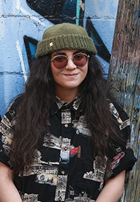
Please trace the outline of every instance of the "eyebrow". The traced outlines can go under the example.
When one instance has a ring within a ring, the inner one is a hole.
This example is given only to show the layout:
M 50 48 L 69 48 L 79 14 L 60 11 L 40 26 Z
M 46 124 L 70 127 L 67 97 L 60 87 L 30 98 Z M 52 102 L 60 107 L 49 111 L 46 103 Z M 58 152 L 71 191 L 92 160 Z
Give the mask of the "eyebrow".
M 53 56 L 62 55 L 66 55 L 66 53 L 64 52 L 58 52 L 53 55 Z M 87 53 L 84 51 L 79 50 L 79 51 L 74 52 L 73 55 L 79 53 Z
M 62 55 L 66 55 L 66 54 L 62 52 L 59 52 L 55 54 L 52 56 Z

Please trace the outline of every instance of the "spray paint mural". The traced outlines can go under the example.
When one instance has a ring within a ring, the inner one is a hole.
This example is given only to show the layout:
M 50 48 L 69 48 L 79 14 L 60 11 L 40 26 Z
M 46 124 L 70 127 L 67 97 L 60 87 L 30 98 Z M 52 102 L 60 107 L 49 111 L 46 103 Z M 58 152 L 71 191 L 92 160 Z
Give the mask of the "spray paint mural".
M 115 24 L 116 14 L 117 12 L 118 0 L 47 0 L 25 0 L 13 0 L 9 1 L 5 0 L 0 0 L 0 115 L 3 116 L 8 106 L 12 100 L 15 96 L 24 91 L 24 85 L 28 77 L 31 62 L 35 59 L 35 54 L 37 43 L 40 39 L 45 29 L 55 24 L 63 22 L 69 22 L 80 25 L 87 29 L 87 31 L 91 37 L 94 41 L 98 51 L 98 56 L 104 68 L 105 75 L 107 75 L 109 66 L 110 56 L 112 46 Z

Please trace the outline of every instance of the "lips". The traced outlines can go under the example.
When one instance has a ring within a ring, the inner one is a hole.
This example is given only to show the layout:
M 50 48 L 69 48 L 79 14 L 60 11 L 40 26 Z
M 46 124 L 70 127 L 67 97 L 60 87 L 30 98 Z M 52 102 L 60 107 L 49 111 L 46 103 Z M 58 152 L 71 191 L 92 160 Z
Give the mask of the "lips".
M 78 74 L 79 73 L 75 74 L 63 74 L 67 77 L 70 78 L 75 78 Z

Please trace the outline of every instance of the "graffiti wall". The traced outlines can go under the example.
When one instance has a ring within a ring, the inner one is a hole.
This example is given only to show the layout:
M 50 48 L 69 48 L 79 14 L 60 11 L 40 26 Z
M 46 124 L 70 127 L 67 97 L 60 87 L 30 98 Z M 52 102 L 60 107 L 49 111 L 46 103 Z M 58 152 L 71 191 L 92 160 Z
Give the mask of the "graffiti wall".
M 80 25 L 87 29 L 87 31 L 94 41 L 98 51 L 98 56 L 103 66 L 105 76 L 107 77 L 109 65 L 113 39 L 115 24 L 117 10 L 118 4 L 118 0 L 40 0 L 9 0 L 0 0 L 0 114 L 2 118 L 8 106 L 12 100 L 20 93 L 24 91 L 24 85 L 28 77 L 30 69 L 30 64 L 35 58 L 35 54 L 37 42 L 42 39 L 41 37 L 45 29 L 55 24 L 63 22 L 69 22 Z
M 116 98 L 130 117 L 131 129 L 131 145 L 134 151 L 137 161 L 133 169 L 127 176 L 125 191 L 121 202 L 140 202 L 140 171 L 139 173 L 140 167 L 140 1 L 135 0 L 129 1 L 120 0 L 119 3 L 114 37 L 111 56 L 109 74 L 108 79 L 112 84 L 114 97 Z

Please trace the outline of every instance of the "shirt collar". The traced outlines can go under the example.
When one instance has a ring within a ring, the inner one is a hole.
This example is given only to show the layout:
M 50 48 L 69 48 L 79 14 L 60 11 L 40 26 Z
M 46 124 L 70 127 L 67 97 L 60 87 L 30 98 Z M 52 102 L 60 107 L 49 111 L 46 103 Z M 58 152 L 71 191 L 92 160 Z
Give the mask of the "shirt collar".
M 80 107 L 79 108 L 81 101 L 80 96 L 78 96 L 72 101 L 68 103 L 62 100 L 57 96 L 56 97 L 55 102 L 52 107 L 51 114 L 52 115 L 58 112 L 58 110 L 59 110 L 63 107 L 69 106 L 67 107 L 69 107 L 74 111 L 79 111 Z

